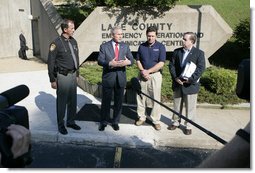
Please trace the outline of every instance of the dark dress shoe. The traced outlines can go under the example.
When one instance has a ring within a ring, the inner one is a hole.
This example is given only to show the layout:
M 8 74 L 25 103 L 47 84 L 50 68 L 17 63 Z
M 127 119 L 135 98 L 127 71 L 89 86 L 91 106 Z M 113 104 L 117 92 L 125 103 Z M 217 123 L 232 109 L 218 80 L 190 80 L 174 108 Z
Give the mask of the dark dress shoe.
M 192 130 L 190 129 L 185 129 L 184 132 L 185 135 L 191 135 L 192 134 Z
M 71 124 L 66 126 L 75 130 L 80 130 L 82 128 L 76 124 Z
M 120 130 L 119 129 L 119 125 L 117 124 L 112 124 L 113 129 L 116 131 Z
M 62 134 L 64 135 L 68 134 L 68 132 L 64 126 L 60 127 L 59 127 L 58 131 Z
M 104 131 L 106 126 L 108 126 L 104 124 L 100 124 L 98 130 L 100 131 Z
M 172 125 L 168 126 L 167 130 L 168 129 L 169 130 L 174 130 L 179 126 Z

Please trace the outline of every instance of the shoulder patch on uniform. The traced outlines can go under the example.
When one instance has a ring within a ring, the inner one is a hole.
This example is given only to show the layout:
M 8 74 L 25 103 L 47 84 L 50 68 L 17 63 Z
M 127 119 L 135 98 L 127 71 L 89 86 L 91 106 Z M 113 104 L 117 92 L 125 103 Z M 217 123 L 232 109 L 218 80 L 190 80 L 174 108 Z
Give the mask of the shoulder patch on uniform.
M 56 46 L 53 42 L 50 46 L 50 51 L 54 51 L 56 47 Z

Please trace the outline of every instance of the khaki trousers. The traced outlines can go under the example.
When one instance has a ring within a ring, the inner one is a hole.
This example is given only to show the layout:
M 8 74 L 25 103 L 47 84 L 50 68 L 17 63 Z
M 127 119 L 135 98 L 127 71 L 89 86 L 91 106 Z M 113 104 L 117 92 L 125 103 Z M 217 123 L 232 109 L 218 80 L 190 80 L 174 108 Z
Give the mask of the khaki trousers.
M 193 121 L 195 121 L 196 113 L 197 98 L 197 94 L 185 95 L 182 92 L 180 88 L 178 90 L 177 88 L 175 92 L 174 90 L 174 110 L 179 113 L 182 114 L 182 111 L 185 103 L 185 116 L 189 119 Z M 180 125 L 180 119 L 178 115 L 173 114 L 173 125 L 178 126 Z M 184 125 L 185 125 L 187 129 L 192 129 L 192 125 L 186 121 L 185 120 Z
M 159 124 L 161 116 L 161 106 L 145 96 L 142 96 L 142 99 L 138 94 L 137 96 L 137 112 L 139 119 L 145 121 L 146 119 L 146 107 L 149 107 L 151 103 L 152 110 L 151 113 L 152 124 Z M 158 101 L 160 102 L 161 100 L 161 90 L 162 80 L 162 76 L 160 72 L 155 72 L 157 73 L 150 74 L 150 79 L 146 81 L 142 80 L 140 76 L 139 79 L 141 86 L 141 91 L 146 94 Z

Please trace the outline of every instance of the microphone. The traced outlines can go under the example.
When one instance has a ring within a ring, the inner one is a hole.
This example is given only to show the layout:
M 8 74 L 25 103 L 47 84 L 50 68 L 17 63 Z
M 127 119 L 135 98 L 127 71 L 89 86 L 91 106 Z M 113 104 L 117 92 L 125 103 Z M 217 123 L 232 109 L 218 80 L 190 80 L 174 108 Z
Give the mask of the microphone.
M 146 94 L 141 91 L 141 86 L 137 78 L 136 79 L 135 77 L 131 79 L 132 88 L 136 91 L 138 95 L 140 94 L 141 96 L 141 94 L 147 97 L 160 105 L 168 110 L 172 112 L 178 116 L 191 124 L 196 127 L 200 130 L 204 132 L 205 133 L 218 141 L 223 144 L 226 144 L 227 142 L 211 132 L 201 126 L 184 116 L 172 109 L 158 101 Z
M 134 78 L 131 79 L 132 88 L 135 90 L 142 100 L 141 90 L 141 86 L 138 79 L 134 77 Z
M 0 109 L 3 109 L 11 106 L 17 103 L 29 95 L 29 88 L 25 85 L 20 85 L 1 93 L 0 96 Z

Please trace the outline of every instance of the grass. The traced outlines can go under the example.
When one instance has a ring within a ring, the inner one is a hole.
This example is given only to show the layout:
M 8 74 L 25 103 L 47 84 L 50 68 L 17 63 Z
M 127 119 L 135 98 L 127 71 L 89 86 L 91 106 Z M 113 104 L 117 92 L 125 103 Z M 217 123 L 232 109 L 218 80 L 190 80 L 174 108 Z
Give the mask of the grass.
M 233 32 L 238 25 L 239 25 L 240 21 L 247 19 L 250 19 L 250 1 L 248 0 L 191 0 L 193 1 L 187 0 L 180 0 L 175 4 L 180 5 L 212 5 L 214 8 L 222 17 L 229 25 L 233 30 Z M 236 70 L 237 69 L 239 64 L 242 60 L 242 59 L 249 58 L 250 56 L 250 49 L 245 48 L 241 48 L 239 44 L 236 41 L 236 39 L 233 35 L 225 44 L 210 57 L 209 58 L 209 62 L 213 65 L 224 68 Z
M 250 18 L 250 1 L 248 0 L 191 0 L 181 0 L 177 1 L 176 5 L 212 5 L 215 9 L 229 25 L 233 30 L 238 25 L 241 20 L 248 18 Z

